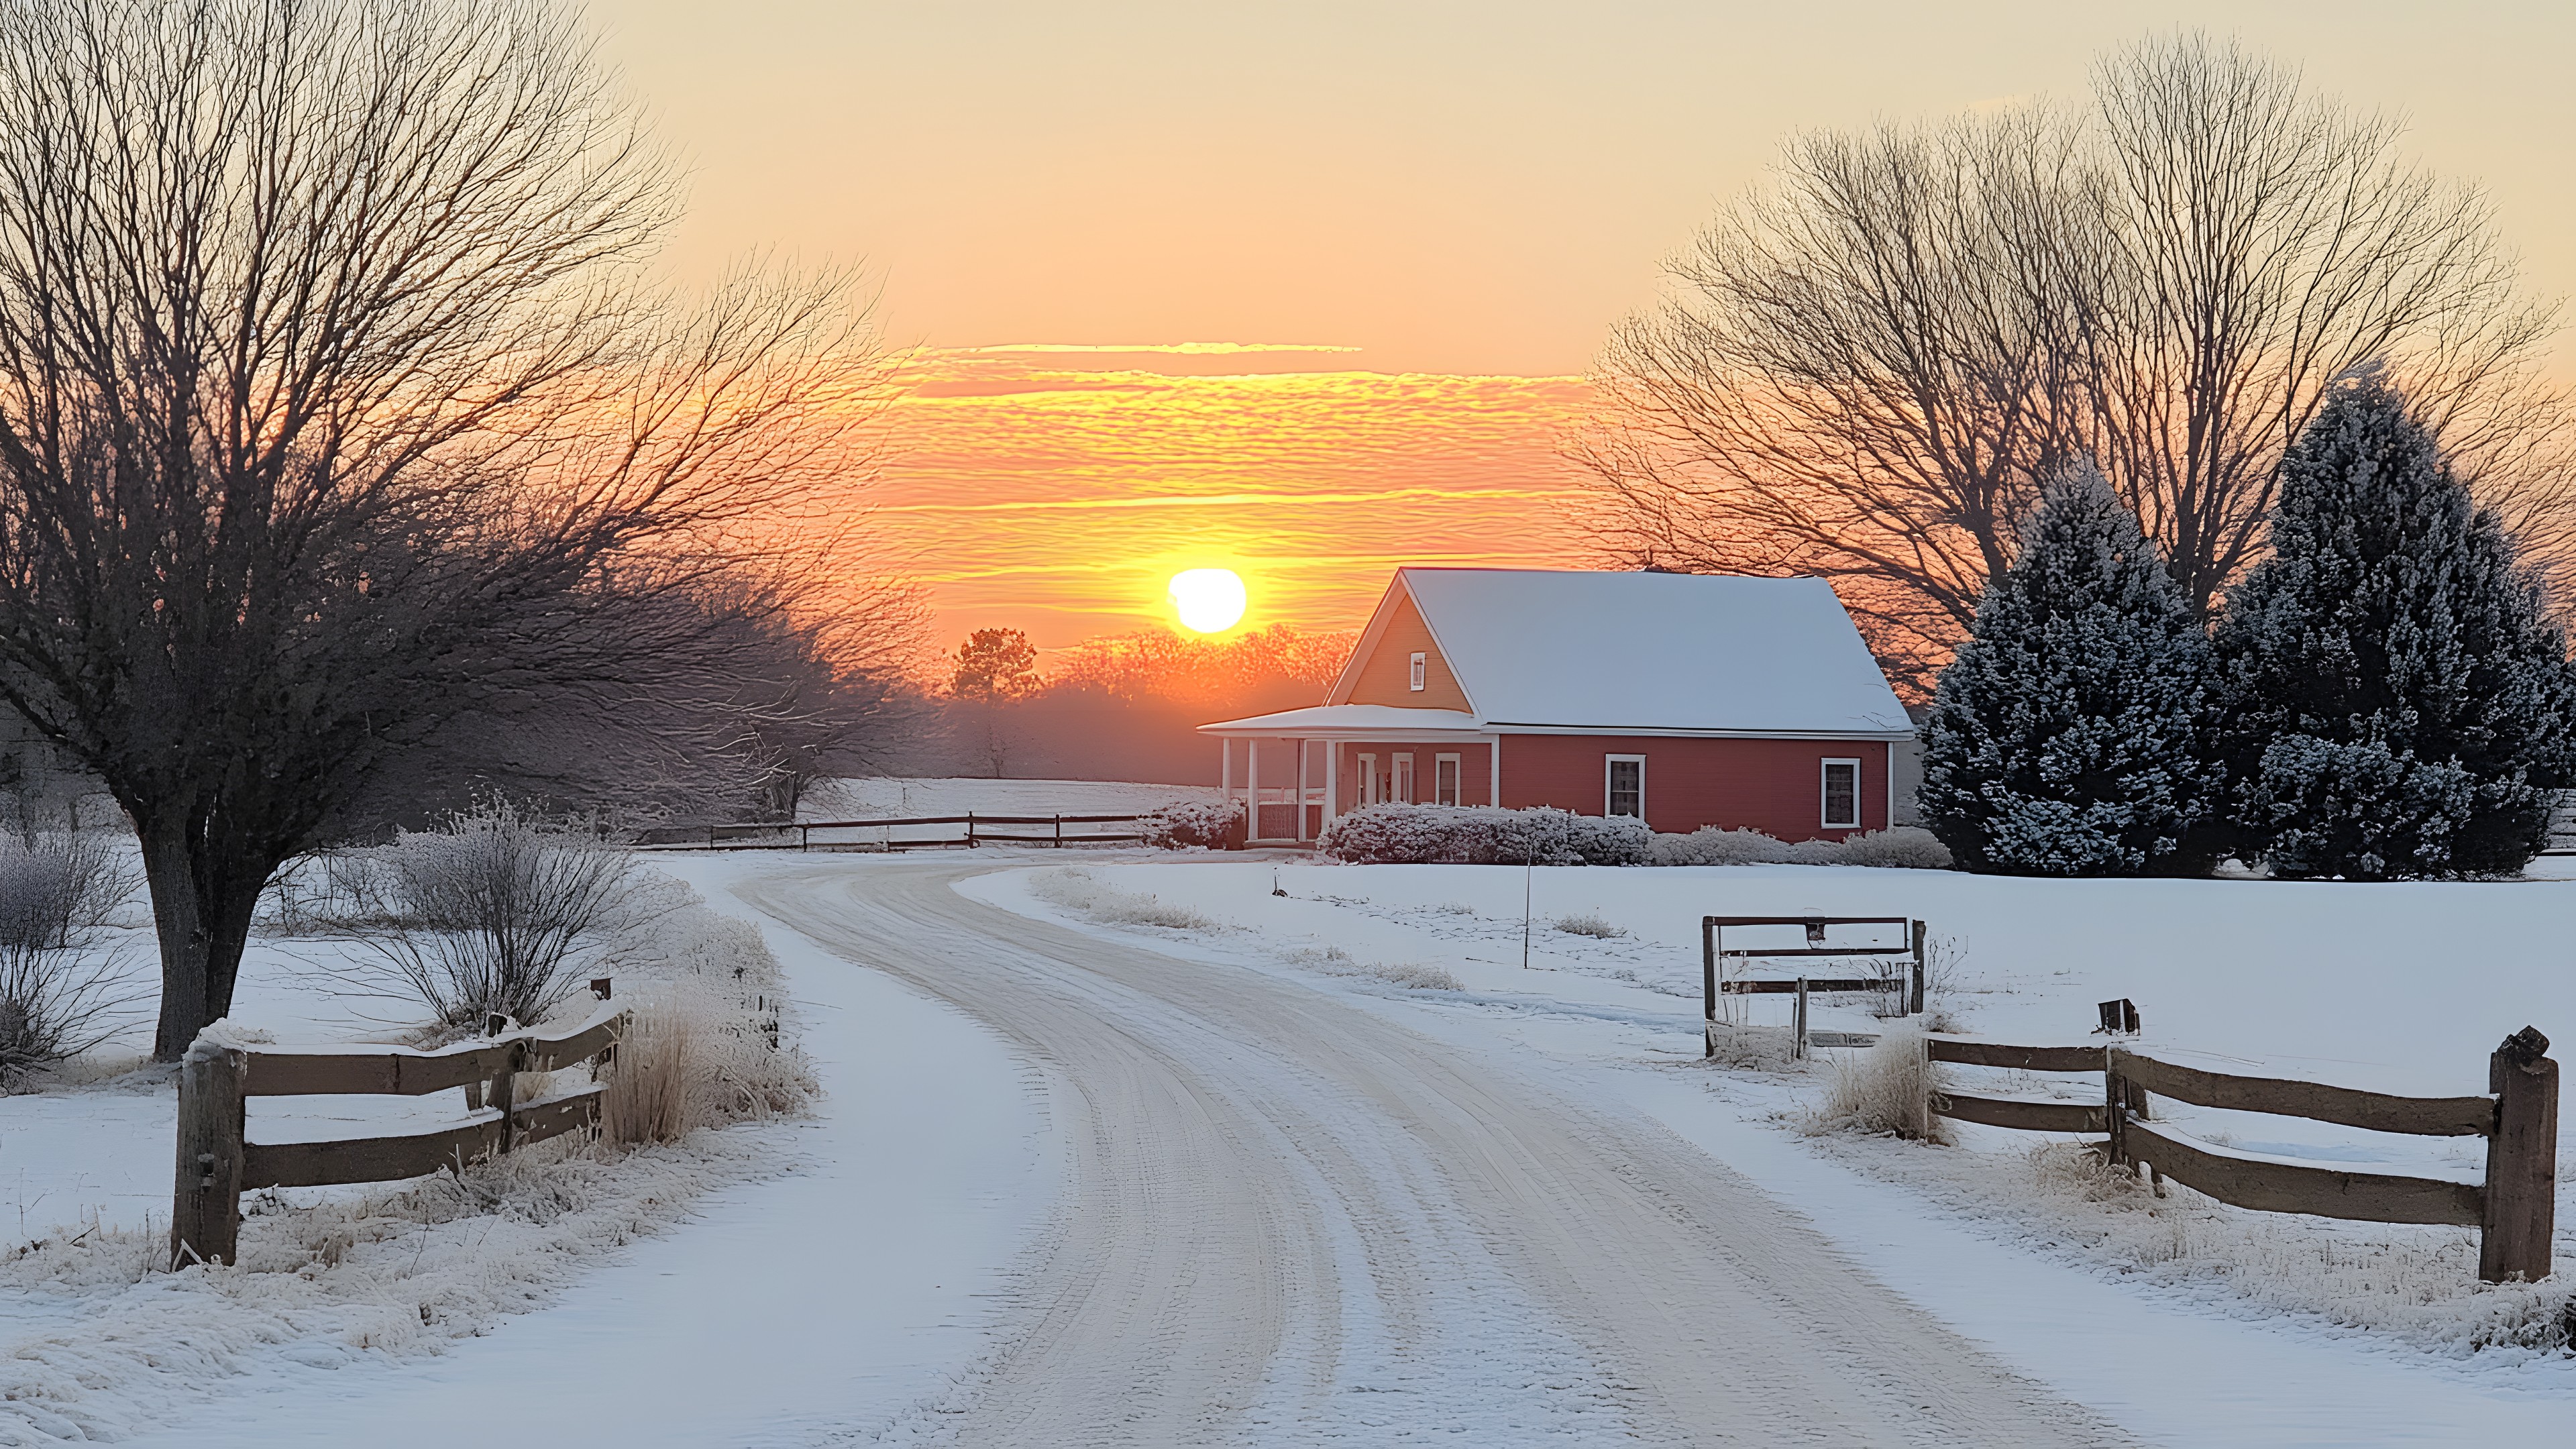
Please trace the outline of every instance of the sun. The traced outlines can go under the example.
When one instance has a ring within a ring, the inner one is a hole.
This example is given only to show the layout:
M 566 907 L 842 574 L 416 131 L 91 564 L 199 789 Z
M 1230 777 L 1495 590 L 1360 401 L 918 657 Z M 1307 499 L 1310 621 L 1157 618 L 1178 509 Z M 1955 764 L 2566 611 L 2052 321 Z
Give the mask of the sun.
M 1215 567 L 1185 570 L 1173 576 L 1167 588 L 1183 625 L 1199 633 L 1219 633 L 1237 624 L 1244 614 L 1248 595 L 1243 581 L 1234 571 Z

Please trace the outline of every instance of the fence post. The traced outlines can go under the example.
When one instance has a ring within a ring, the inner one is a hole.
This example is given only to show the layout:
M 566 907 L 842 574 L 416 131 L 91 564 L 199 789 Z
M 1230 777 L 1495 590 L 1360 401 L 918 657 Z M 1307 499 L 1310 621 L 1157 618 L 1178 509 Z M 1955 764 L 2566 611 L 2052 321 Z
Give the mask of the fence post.
M 2505 1040 L 2490 1058 L 2490 1088 L 2498 1097 L 2496 1129 L 2489 1141 L 2479 1277 L 2485 1282 L 2540 1281 L 2552 1273 L 2559 1064 L 2547 1057 L 2548 1038 L 2528 1025 Z
M 977 841 L 974 814 L 970 809 L 966 814 L 966 834 L 965 845 L 971 849 L 977 847 Z
M 497 1108 L 501 1114 L 498 1152 L 506 1154 L 512 1150 L 514 1143 L 515 1076 L 524 1051 L 524 1042 L 514 1043 L 503 1066 L 493 1079 L 490 1094 L 490 1105 Z M 498 1037 L 508 1026 L 508 1017 L 493 1013 L 487 1020 L 488 1034 Z
M 1053 828 L 1055 848 L 1061 848 L 1064 842 L 1062 829 L 1063 823 L 1060 811 L 1059 812 L 1054 815 L 1054 824 Z
M 1803 1061 L 1809 1057 L 1808 1044 L 1809 994 L 1808 978 L 1802 975 L 1796 978 L 1794 1022 L 1794 1059 Z
M 176 1169 L 170 1243 L 170 1266 L 174 1271 L 191 1261 L 236 1262 L 245 1132 L 245 1093 L 248 1053 L 200 1037 L 191 1045 L 181 1064 L 176 1143 Z
M 1702 922 L 1704 1001 L 1704 1057 L 1713 1059 L 1715 1048 L 1715 1027 L 1717 1015 L 1717 981 L 1714 918 L 1704 917 Z
M 1911 937 L 1912 959 L 1909 1015 L 1921 1015 L 1925 1009 L 1927 924 L 1919 919 L 1911 923 Z
M 2127 1083 L 2117 1069 L 2116 1060 L 2110 1051 L 2105 1052 L 2105 1121 L 2107 1133 L 2105 1152 L 2109 1163 L 2115 1167 L 2132 1166 L 2127 1150 L 2125 1130 Z

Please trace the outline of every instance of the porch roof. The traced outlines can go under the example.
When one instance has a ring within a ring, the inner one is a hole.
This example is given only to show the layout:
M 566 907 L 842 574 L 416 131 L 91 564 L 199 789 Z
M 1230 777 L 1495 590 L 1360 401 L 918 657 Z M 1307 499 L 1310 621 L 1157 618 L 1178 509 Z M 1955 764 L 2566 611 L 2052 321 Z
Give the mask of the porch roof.
M 1412 736 L 1482 735 L 1488 731 L 1473 714 L 1457 710 L 1401 707 L 1370 704 L 1341 704 L 1299 708 L 1265 715 L 1199 725 L 1199 732 L 1229 737 L 1296 737 L 1320 739 L 1400 739 Z

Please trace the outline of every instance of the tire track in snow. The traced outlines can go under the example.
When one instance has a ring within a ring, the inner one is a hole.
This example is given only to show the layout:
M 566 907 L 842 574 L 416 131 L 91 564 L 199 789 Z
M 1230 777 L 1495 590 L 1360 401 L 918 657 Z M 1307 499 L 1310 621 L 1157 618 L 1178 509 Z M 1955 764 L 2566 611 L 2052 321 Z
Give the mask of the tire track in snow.
M 740 894 L 831 950 L 943 997 L 1006 1035 L 1048 1071 L 1075 1181 L 1023 1278 L 1016 1329 L 945 1434 L 966 1445 L 1273 1445 L 1442 1442 L 2037 1446 L 2129 1442 L 2093 1415 L 2010 1371 L 1843 1260 L 1814 1229 L 1731 1170 L 1652 1123 L 1613 1118 L 1556 1097 L 1541 1083 L 1289 982 L 1184 962 L 970 902 L 950 886 L 985 867 L 870 860 L 819 865 L 742 884 Z

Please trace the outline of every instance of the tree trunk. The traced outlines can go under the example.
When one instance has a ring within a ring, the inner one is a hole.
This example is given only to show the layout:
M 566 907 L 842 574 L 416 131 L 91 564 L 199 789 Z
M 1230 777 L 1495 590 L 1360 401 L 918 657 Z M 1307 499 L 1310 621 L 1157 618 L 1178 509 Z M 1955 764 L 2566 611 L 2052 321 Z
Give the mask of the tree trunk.
M 205 1026 L 229 1013 L 253 911 L 268 872 L 239 869 L 242 863 L 213 860 L 210 845 L 184 826 L 153 821 L 139 824 L 137 832 L 154 913 L 162 963 L 163 985 L 154 1052 L 155 1060 L 177 1061 Z

